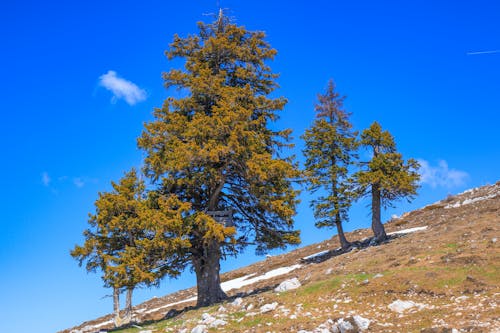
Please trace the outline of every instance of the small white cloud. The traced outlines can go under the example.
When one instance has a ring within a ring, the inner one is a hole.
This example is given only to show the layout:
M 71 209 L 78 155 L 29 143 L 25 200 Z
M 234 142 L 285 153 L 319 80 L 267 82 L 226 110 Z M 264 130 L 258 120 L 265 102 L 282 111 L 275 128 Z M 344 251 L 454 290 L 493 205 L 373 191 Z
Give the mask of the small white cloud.
M 80 178 L 74 178 L 73 180 L 73 184 L 78 188 L 82 188 L 85 184 L 85 181 Z
M 105 74 L 100 76 L 99 80 L 100 85 L 113 93 L 113 97 L 112 102 L 116 102 L 117 99 L 124 99 L 129 105 L 133 105 L 146 99 L 147 95 L 145 91 L 132 82 L 120 77 L 118 77 L 115 71 L 110 70 Z
M 47 172 L 43 172 L 41 176 L 41 181 L 44 186 L 49 186 L 51 181 L 51 178 L 49 176 Z
M 420 182 L 423 184 L 428 184 L 433 188 L 440 187 L 444 187 L 448 188 L 457 187 L 465 185 L 466 181 L 469 176 L 466 172 L 453 169 L 449 169 L 447 162 L 443 160 L 438 161 L 438 166 L 431 166 L 429 162 L 423 159 L 419 159 L 420 167 L 419 171 L 421 178 Z

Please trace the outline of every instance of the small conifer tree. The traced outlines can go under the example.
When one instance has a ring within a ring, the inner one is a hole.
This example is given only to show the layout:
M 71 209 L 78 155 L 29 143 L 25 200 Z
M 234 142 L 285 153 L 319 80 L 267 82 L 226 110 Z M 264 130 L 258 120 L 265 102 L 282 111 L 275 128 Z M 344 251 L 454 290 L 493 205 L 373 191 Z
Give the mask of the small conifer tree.
M 92 272 L 101 270 L 105 287 L 113 288 L 113 304 L 116 327 L 129 322 L 132 315 L 132 293 L 137 284 L 154 285 L 165 275 L 175 276 L 179 274 L 178 263 L 168 262 L 164 258 L 172 258 L 171 253 L 186 245 L 181 242 L 173 243 L 175 231 L 164 227 L 174 225 L 172 220 L 179 219 L 182 212 L 182 205 L 166 200 L 156 199 L 157 205 L 153 209 L 145 193 L 145 187 L 143 181 L 139 180 L 136 171 L 132 169 L 117 183 L 112 182 L 113 191 L 100 193 L 95 203 L 97 213 L 91 214 L 89 220 L 90 228 L 84 231 L 85 242 L 82 246 L 76 245 L 71 254 L 82 265 L 85 261 L 87 271 Z M 120 317 L 119 296 L 122 290 L 126 290 L 127 294 L 124 319 Z
M 326 92 L 318 95 L 318 103 L 315 108 L 316 118 L 313 124 L 302 137 L 305 142 L 304 154 L 306 158 L 305 167 L 305 174 L 309 190 L 314 191 L 320 190 L 324 193 L 310 203 L 314 210 L 314 215 L 317 220 L 316 227 L 331 227 L 336 226 L 339 239 L 342 248 L 347 249 L 350 245 L 344 234 L 342 223 L 348 219 L 348 211 L 354 198 L 351 188 L 349 174 L 350 168 L 354 163 L 356 143 L 356 133 L 352 131 L 352 126 L 348 119 L 349 115 L 343 108 L 343 104 L 345 97 L 336 92 L 334 81 L 330 80 Z
M 405 163 L 401 154 L 397 152 L 395 142 L 393 136 L 387 131 L 383 131 L 379 123 L 375 122 L 370 127 L 362 132 L 360 144 L 364 147 L 368 149 L 372 157 L 370 161 L 361 164 L 362 170 L 355 173 L 354 177 L 357 188 L 358 197 L 371 195 L 371 200 L 372 230 L 377 241 L 381 241 L 386 240 L 387 236 L 381 220 L 381 206 L 386 207 L 392 207 L 394 201 L 403 198 L 407 198 L 410 202 L 416 194 L 420 177 L 417 171 L 419 167 L 418 161 L 409 158 Z

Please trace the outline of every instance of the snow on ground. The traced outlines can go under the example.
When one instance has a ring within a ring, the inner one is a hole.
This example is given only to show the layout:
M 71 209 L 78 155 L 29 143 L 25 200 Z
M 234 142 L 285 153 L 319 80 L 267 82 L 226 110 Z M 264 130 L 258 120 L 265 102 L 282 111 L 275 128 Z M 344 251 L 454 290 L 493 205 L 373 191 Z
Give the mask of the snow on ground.
M 238 289 L 251 284 L 278 276 L 286 274 L 303 266 L 299 264 L 287 267 L 282 267 L 269 271 L 262 275 L 254 277 L 256 274 L 254 273 L 241 277 L 221 283 L 222 290 L 226 292 L 233 289 Z M 196 302 L 197 296 L 193 296 L 193 297 L 176 302 L 167 304 L 157 308 L 146 310 L 148 309 L 139 309 L 135 311 L 138 313 L 151 313 L 179 304 L 194 301 Z
M 221 283 L 221 287 L 224 291 L 228 291 L 234 289 L 238 289 L 244 286 L 253 284 L 260 281 L 272 278 L 278 276 L 286 274 L 303 266 L 299 264 L 294 265 L 286 267 L 282 267 L 269 271 L 262 275 L 252 278 L 248 278 L 256 274 L 252 274 Z
M 499 192 L 495 192 L 488 195 L 481 197 L 474 198 L 470 199 L 466 199 L 462 202 L 458 202 L 453 204 L 449 204 L 443 208 L 446 208 L 444 209 L 456 208 L 466 205 L 481 201 L 490 199 L 495 198 L 495 197 L 500 195 L 500 193 Z
M 317 257 L 321 256 L 328 253 L 329 252 L 331 251 L 327 250 L 324 250 L 326 251 L 323 251 L 316 253 L 313 254 L 302 258 L 302 260 L 307 260 Z
M 146 309 L 140 309 L 135 311 L 135 312 L 142 313 L 151 313 L 156 312 L 162 309 L 170 307 L 175 305 L 193 301 L 196 301 L 198 297 L 194 296 L 193 297 L 176 302 L 167 304 L 157 308 L 151 309 L 146 311 Z
M 421 227 L 416 227 L 402 230 L 388 233 L 386 234 L 389 235 L 406 234 L 415 232 L 420 231 L 426 230 L 428 227 L 429 226 L 425 226 Z
M 113 323 L 115 321 L 111 320 L 109 320 L 95 325 L 87 326 L 84 327 L 80 330 L 72 330 L 71 333 L 75 333 L 92 332 L 102 327 Z

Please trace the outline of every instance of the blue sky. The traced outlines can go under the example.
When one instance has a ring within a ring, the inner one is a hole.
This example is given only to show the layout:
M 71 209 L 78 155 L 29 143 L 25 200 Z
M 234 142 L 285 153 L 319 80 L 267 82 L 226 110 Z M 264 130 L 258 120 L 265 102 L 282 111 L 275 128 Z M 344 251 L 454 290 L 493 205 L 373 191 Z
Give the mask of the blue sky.
M 218 12 L 217 1 L 19 1 L 4 3 L 0 11 L 0 89 L 2 174 L 0 252 L 0 321 L 5 332 L 54 332 L 110 312 L 112 303 L 97 274 L 87 274 L 69 255 L 69 250 L 79 242 L 98 192 L 110 189 L 109 181 L 119 179 L 126 170 L 141 165 L 142 154 L 135 145 L 144 121 L 151 120 L 151 113 L 168 95 L 162 84 L 161 73 L 180 63 L 169 63 L 163 54 L 175 32 L 183 36 L 196 32 L 196 21 L 210 19 L 205 14 Z M 363 129 L 376 119 L 395 136 L 399 149 L 405 156 L 421 159 L 425 177 L 417 199 L 411 204 L 403 203 L 385 213 L 385 217 L 420 207 L 454 193 L 499 180 L 500 144 L 498 125 L 500 121 L 500 2 L 490 1 L 252 1 L 220 0 L 237 22 L 251 30 L 264 30 L 278 54 L 271 68 L 282 75 L 278 81 L 281 87 L 276 93 L 290 99 L 277 126 L 293 128 L 296 145 L 294 153 L 302 160 L 300 136 L 312 120 L 316 94 L 324 90 L 329 79 L 335 79 L 339 91 L 347 96 L 346 107 L 356 128 Z M 316 231 L 308 204 L 309 195 L 304 192 L 296 221 L 303 234 L 303 243 L 308 244 L 331 237 L 333 231 Z M 195 284 L 193 276 L 186 274 L 177 281 L 164 281 L 161 289 L 138 290 L 134 303 Z M 369 216 L 364 202 L 353 206 L 347 231 L 369 226 Z M 223 263 L 223 269 L 227 270 L 256 260 L 250 250 L 240 258 Z

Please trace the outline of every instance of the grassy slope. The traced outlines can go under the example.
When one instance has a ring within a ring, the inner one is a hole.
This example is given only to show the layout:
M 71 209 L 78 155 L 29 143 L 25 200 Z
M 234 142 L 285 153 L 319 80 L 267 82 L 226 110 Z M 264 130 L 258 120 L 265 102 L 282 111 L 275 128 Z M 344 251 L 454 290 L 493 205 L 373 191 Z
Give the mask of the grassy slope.
M 386 224 L 386 231 L 392 231 L 421 226 L 429 226 L 426 230 L 404 235 L 379 246 L 373 246 L 336 256 L 319 263 L 309 264 L 284 276 L 238 290 L 240 294 L 245 294 L 243 308 L 222 304 L 226 309 L 219 310 L 221 305 L 205 308 L 186 310 L 171 319 L 155 321 L 142 327 L 153 332 L 176 332 L 183 328 L 190 330 L 199 323 L 202 314 L 206 312 L 223 319 L 229 323 L 225 326 L 209 329 L 214 332 L 292 332 L 302 329 L 311 330 L 329 319 L 336 319 L 356 314 L 371 320 L 370 332 L 419 332 L 425 328 L 456 328 L 465 331 L 481 332 L 500 331 L 500 315 L 497 304 L 500 299 L 500 241 L 494 239 L 500 236 L 500 196 L 453 208 L 445 209 L 447 205 L 462 202 L 467 198 L 482 197 L 492 192 L 491 188 L 484 188 L 474 192 L 455 197 L 411 213 Z M 335 249 L 338 245 L 337 239 L 332 239 L 225 274 L 222 279 L 227 280 L 250 273 L 262 273 L 276 267 L 289 266 L 300 261 L 300 257 L 326 249 Z M 387 306 L 396 299 L 409 300 L 427 305 L 423 310 L 414 310 L 401 314 L 391 311 Z M 271 290 L 274 286 L 288 277 L 296 276 L 303 285 L 298 289 L 278 294 Z M 360 240 L 371 235 L 369 230 L 364 229 L 347 234 L 350 241 Z M 279 305 L 276 310 L 263 314 L 258 311 L 260 306 L 277 301 Z M 144 319 L 161 319 L 168 309 Z M 139 328 L 127 328 L 116 332 L 140 332 Z M 186 304 L 176 306 L 180 311 Z M 252 310 L 244 309 L 251 304 Z

